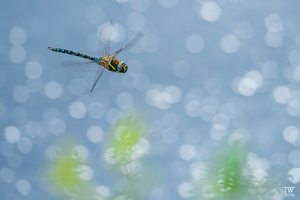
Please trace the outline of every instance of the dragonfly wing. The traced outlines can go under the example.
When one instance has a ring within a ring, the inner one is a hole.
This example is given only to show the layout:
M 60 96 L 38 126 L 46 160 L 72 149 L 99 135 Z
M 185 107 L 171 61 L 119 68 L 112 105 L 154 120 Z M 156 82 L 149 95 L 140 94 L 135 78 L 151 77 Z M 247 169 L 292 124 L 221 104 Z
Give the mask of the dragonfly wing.
M 62 68 L 74 71 L 75 71 L 92 70 L 95 66 L 90 64 L 95 64 L 95 62 L 93 61 L 78 61 L 80 62 L 72 61 L 64 61 L 59 64 Z
M 115 56 L 122 52 L 123 51 L 127 50 L 134 46 L 143 36 L 143 33 L 138 33 L 133 39 L 124 46 L 118 50 L 116 52 L 115 50 L 114 56 Z
M 112 39 L 111 36 L 113 33 L 114 25 L 112 21 L 110 20 L 104 24 L 103 29 L 101 33 L 101 39 L 104 44 L 104 56 L 109 56 L 110 54 L 110 44 Z
M 95 87 L 99 81 L 103 73 L 105 68 L 103 67 L 99 68 L 98 67 L 98 71 L 96 77 L 96 78 L 92 87 L 90 91 L 90 92 L 94 92 L 93 91 Z
M 105 42 L 104 51 L 104 55 L 106 56 L 110 55 L 110 40 L 108 40 Z
M 80 62 L 68 61 L 64 61 L 59 64 L 63 67 L 76 66 L 81 65 L 85 65 L 95 63 L 94 61 L 84 61 Z

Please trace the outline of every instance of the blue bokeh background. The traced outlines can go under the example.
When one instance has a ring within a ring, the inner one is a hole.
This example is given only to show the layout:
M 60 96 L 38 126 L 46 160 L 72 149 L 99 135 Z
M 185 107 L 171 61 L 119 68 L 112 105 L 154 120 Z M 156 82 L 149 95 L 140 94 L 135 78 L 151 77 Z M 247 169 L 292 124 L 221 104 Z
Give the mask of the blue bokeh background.
M 90 165 L 94 172 L 93 182 L 111 188 L 116 177 L 107 172 L 102 156 L 107 136 L 119 117 L 128 112 L 142 113 L 149 128 L 148 140 L 151 147 L 145 162 L 160 170 L 160 178 L 147 194 L 147 199 L 181 199 L 187 196 L 180 185 L 191 180 L 190 168 L 193 163 L 207 160 L 224 142 L 242 138 L 246 140 L 251 155 L 264 162 L 258 170 L 264 171 L 267 178 L 274 176 L 271 169 L 280 169 L 282 186 L 296 186 L 295 190 L 299 197 L 300 165 L 300 132 L 299 128 L 300 106 L 300 48 L 299 1 L 224 0 L 218 1 L 194 0 L 118 0 L 82 1 L 76 0 L 56 1 L 20 1 L 12 0 L 2 2 L 0 16 L 0 89 L 0 128 L 2 132 L 0 142 L 0 199 L 6 200 L 21 199 L 52 199 L 59 198 L 49 190 L 42 174 L 49 161 L 49 148 L 64 138 L 70 137 L 75 138 L 86 148 L 91 159 Z M 48 51 L 48 46 L 71 49 L 97 57 L 102 55 L 104 46 L 100 37 L 109 21 L 113 21 L 112 52 L 125 45 L 137 32 L 144 32 L 144 37 L 133 48 L 120 54 L 120 59 L 125 61 L 129 67 L 127 74 L 119 74 L 106 71 L 102 77 L 99 84 L 93 93 L 89 92 L 95 77 L 97 65 L 61 65 L 67 61 L 81 62 L 81 59 Z

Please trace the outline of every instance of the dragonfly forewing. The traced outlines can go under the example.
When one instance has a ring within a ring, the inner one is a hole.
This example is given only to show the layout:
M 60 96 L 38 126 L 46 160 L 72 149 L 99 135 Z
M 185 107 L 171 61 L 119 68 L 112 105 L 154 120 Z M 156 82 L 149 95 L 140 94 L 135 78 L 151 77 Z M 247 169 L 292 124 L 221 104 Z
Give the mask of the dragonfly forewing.
M 115 51 L 113 55 L 116 56 L 123 51 L 127 50 L 131 48 L 142 38 L 144 34 L 140 32 L 141 33 L 139 33 L 131 40 L 125 45 L 116 51 Z

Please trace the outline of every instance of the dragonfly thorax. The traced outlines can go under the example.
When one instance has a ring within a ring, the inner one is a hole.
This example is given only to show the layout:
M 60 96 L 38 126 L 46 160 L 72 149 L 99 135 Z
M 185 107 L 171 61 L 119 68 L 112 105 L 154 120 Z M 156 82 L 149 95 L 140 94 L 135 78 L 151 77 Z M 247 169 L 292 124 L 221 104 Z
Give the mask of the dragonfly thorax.
M 119 60 L 116 56 L 104 56 L 99 59 L 99 63 L 97 64 L 101 65 L 110 71 L 122 73 L 126 73 L 127 69 L 128 71 L 128 66 L 124 62 Z

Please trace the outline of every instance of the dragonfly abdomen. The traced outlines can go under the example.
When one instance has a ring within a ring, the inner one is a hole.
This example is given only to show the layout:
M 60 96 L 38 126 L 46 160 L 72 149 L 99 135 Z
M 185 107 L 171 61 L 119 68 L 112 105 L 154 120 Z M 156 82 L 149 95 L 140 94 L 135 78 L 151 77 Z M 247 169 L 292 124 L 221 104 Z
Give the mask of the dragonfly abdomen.
M 47 47 L 49 48 L 49 50 L 56 52 L 67 54 L 79 57 L 90 60 L 96 62 L 98 62 L 99 59 L 94 57 L 88 56 L 88 55 L 77 52 L 70 50 L 58 48 Z

